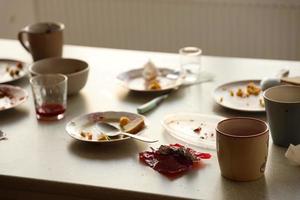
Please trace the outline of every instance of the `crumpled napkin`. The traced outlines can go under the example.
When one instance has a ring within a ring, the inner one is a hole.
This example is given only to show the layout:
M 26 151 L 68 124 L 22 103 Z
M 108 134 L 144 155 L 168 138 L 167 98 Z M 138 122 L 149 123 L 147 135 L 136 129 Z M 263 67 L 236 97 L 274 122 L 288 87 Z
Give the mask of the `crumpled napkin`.
M 291 163 L 295 165 L 299 165 L 300 167 L 300 145 L 296 145 L 290 144 L 290 145 L 285 154 L 286 158 L 291 161 Z

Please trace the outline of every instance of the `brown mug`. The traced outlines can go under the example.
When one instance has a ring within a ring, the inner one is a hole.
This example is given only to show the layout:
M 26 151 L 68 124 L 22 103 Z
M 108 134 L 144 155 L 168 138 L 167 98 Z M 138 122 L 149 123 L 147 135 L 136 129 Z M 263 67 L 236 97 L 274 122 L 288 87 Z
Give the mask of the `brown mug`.
M 61 57 L 63 48 L 63 36 L 64 24 L 56 22 L 42 22 L 40 23 L 32 24 L 27 26 L 21 30 L 18 34 L 18 38 L 23 47 L 32 55 L 34 61 L 40 60 L 45 58 L 54 57 Z
M 218 123 L 216 130 L 217 142 L 217 152 L 219 164 L 222 176 L 237 181 L 248 181 L 255 180 L 263 176 L 264 174 L 268 153 L 269 131 L 268 126 L 265 122 L 254 118 L 240 117 L 232 118 L 226 119 Z

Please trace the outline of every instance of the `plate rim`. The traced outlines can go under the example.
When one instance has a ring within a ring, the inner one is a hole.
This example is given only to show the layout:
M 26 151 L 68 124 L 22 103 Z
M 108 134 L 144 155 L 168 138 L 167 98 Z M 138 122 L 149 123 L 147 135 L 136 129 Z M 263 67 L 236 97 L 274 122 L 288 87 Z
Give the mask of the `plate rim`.
M 0 58 L 0 62 L 10 61 L 11 62 L 21 62 L 23 64 L 24 68 L 24 75 L 22 76 L 18 76 L 17 78 L 9 80 L 10 81 L 5 81 L 1 82 L 0 80 L 0 84 L 10 83 L 11 82 L 16 81 L 28 75 L 28 64 L 24 61 L 16 59 L 10 58 Z
M 68 131 L 69 124 L 71 124 L 75 120 L 86 116 L 95 114 L 100 113 L 106 113 L 110 112 L 119 113 L 127 113 L 136 115 L 142 117 L 144 120 L 145 126 L 142 130 L 137 133 L 136 134 L 136 135 L 140 135 L 146 129 L 148 125 L 147 119 L 142 115 L 136 113 L 124 111 L 117 111 L 109 110 L 107 111 L 99 111 L 87 113 L 79 115 L 78 116 L 73 118 L 69 121 L 67 122 L 65 126 L 65 130 L 68 134 L 68 135 L 74 139 L 84 142 L 93 143 L 111 143 L 125 141 L 129 139 L 133 139 L 130 137 L 128 137 L 111 140 L 87 140 L 76 137 Z
M 243 79 L 234 81 L 226 82 L 217 86 L 213 89 L 213 93 L 212 95 L 215 102 L 216 103 L 222 107 L 233 110 L 243 112 L 257 113 L 261 113 L 266 112 L 265 108 L 263 108 L 259 110 L 253 110 L 241 109 L 233 107 L 228 106 L 220 103 L 218 97 L 217 99 L 216 91 L 221 88 L 227 85 L 228 85 L 241 82 L 259 82 L 262 80 L 260 79 Z

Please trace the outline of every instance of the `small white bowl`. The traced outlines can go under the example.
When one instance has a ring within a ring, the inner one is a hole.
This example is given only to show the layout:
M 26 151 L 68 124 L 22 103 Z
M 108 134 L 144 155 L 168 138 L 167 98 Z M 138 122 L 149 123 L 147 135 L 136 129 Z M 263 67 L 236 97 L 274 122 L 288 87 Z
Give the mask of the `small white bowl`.
M 34 75 L 45 74 L 51 74 L 60 73 L 66 75 L 68 78 L 68 95 L 72 95 L 78 93 L 85 85 L 87 81 L 89 69 L 88 63 L 85 62 L 81 60 L 75 59 L 64 58 L 60 58 L 56 57 L 58 58 L 49 58 L 40 60 L 33 63 L 29 66 L 29 71 L 34 77 Z

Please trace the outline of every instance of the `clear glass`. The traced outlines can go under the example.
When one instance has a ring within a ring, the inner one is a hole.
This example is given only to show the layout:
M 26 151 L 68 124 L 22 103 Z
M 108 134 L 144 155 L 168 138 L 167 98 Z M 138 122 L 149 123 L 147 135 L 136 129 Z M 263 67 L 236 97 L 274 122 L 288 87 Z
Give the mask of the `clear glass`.
M 67 76 L 60 74 L 48 74 L 44 75 L 39 75 L 35 76 L 30 79 L 30 83 L 32 90 L 34 100 L 36 115 L 37 119 L 42 120 L 58 120 L 63 118 L 66 110 L 67 102 Z
M 201 60 L 202 50 L 196 47 L 184 47 L 179 50 L 180 58 L 180 65 L 183 72 L 183 75 L 186 81 L 189 82 L 197 81 L 202 71 Z

